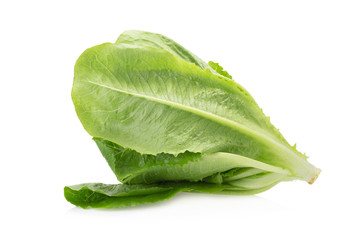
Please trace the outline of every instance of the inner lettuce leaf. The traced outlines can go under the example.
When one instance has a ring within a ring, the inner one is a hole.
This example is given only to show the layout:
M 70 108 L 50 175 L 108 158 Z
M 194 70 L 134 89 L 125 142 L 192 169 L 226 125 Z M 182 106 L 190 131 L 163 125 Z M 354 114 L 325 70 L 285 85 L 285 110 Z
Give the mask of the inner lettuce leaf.
M 76 206 L 98 208 L 115 208 L 153 202 L 168 199 L 182 191 L 243 195 L 254 194 L 267 190 L 282 181 L 298 179 L 313 183 L 321 171 L 309 163 L 306 156 L 290 145 L 265 115 L 247 91 L 233 80 L 231 76 L 217 63 L 212 62 L 208 64 L 172 40 L 159 34 L 139 31 L 126 31 L 117 39 L 116 43 L 106 43 L 87 49 L 76 61 L 72 97 L 77 114 L 86 131 L 91 135 L 117 178 L 122 184 L 110 185 L 91 183 L 65 187 L 65 198 Z

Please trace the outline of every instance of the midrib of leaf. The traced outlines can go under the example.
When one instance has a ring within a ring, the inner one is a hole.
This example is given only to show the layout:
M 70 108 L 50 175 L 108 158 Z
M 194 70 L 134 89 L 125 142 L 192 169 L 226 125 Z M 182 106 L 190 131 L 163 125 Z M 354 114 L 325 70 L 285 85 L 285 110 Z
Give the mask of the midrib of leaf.
M 237 130 L 238 132 L 247 134 L 259 140 L 264 140 L 288 152 L 292 155 L 296 155 L 288 149 L 288 148 L 265 135 L 259 132 L 253 130 L 243 125 L 231 120 L 209 112 L 200 109 L 174 102 L 162 99 L 147 95 L 132 92 L 116 88 L 106 85 L 95 82 L 89 81 L 83 81 L 94 85 L 125 94 L 145 99 L 150 101 L 157 102 L 163 104 L 185 111 L 190 112 L 197 115 L 213 121 L 224 125 Z

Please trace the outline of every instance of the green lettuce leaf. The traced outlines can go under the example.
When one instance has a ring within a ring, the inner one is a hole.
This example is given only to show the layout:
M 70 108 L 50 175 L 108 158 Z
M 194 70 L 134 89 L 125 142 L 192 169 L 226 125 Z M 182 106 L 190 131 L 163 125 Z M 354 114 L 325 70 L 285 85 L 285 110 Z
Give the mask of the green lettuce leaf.
M 78 207 L 87 208 L 118 208 L 130 206 L 134 206 L 145 203 L 153 203 L 159 201 L 163 201 L 171 198 L 176 194 L 180 192 L 193 192 L 235 195 L 251 195 L 271 188 L 274 184 L 261 189 L 249 190 L 228 185 L 206 184 L 183 182 L 170 182 L 166 183 L 159 183 L 155 185 L 148 184 L 146 185 L 109 184 L 95 183 L 88 183 L 64 187 L 64 192 L 66 200 Z

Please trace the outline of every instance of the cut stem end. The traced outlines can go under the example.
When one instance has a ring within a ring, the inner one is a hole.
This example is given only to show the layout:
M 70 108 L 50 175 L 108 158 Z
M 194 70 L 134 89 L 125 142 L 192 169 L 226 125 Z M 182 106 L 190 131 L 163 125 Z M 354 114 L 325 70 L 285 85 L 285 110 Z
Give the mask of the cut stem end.
M 315 175 L 310 179 L 311 180 L 307 182 L 311 185 L 312 184 L 313 184 L 318 177 L 321 171 L 321 170 L 317 168 L 316 171 Z

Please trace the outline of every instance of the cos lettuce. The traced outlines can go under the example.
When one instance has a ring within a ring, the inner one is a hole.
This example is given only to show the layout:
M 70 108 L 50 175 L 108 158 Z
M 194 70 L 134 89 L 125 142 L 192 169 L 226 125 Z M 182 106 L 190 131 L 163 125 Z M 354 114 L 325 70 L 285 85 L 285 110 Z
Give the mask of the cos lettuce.
M 124 184 L 109 185 L 98 183 L 91 183 L 65 187 L 65 196 L 68 201 L 80 207 L 107 208 L 130 206 L 167 199 L 182 191 L 243 195 L 254 194 L 267 190 L 282 181 L 298 179 L 313 183 L 320 171 L 308 162 L 306 157 L 289 144 L 263 113 L 249 93 L 241 86 L 232 80 L 231 76 L 216 63 L 212 62 L 206 63 L 174 41 L 162 35 L 139 31 L 126 31 L 113 43 L 107 43 L 87 49 L 76 62 L 72 96 L 77 114 L 86 131 L 91 135 L 119 181 Z

